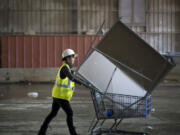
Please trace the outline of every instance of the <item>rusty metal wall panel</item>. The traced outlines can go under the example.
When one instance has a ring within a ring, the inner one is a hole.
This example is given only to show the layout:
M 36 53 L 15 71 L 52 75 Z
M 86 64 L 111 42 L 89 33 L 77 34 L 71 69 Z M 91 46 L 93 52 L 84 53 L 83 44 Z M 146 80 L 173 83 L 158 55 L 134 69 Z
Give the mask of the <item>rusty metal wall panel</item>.
M 16 50 L 16 37 L 9 37 L 8 40 L 8 63 L 9 67 L 13 68 L 16 67 L 16 57 L 17 59 L 16 53 L 17 55 Z
M 62 48 L 63 44 L 62 41 L 62 37 L 59 37 L 57 36 L 53 38 L 55 38 L 55 53 L 54 51 L 55 55 L 55 67 L 58 67 L 61 63 L 61 58 L 60 60 L 62 52 L 64 49 Z
M 25 63 L 24 58 L 24 37 L 20 37 L 16 39 L 16 43 L 17 55 L 16 54 L 17 58 L 16 64 L 17 68 L 24 67 L 24 61 Z
M 47 67 L 47 38 L 45 37 L 41 37 L 40 40 L 40 45 L 39 43 L 40 47 L 40 67 L 44 68 Z
M 8 37 L 2 37 L 1 42 L 1 66 L 4 67 L 8 67 Z
M 55 52 L 54 54 L 55 48 L 54 37 L 49 37 L 47 40 L 47 67 L 54 67 L 55 65 L 55 54 L 54 56 Z
M 31 41 L 32 37 L 24 37 L 24 43 L 25 41 L 24 48 L 24 66 L 25 68 L 32 67 L 32 48 L 31 44 L 33 43 L 31 43 L 32 39 Z
M 36 36 L 32 37 L 32 66 L 33 68 L 37 68 L 40 67 L 40 59 L 39 55 L 40 49 L 40 44 L 39 46 L 40 42 L 39 37 L 34 37 Z
M 2 68 L 44 68 L 59 67 L 62 63 L 61 57 L 62 51 L 68 48 L 70 48 L 74 50 L 78 55 L 77 59 L 75 63 L 75 66 L 79 65 L 87 51 L 94 37 L 92 36 L 4 36 L 2 37 L 1 56 L 1 62 Z M 99 36 L 95 41 L 93 46 L 97 44 L 100 39 L 103 37 Z

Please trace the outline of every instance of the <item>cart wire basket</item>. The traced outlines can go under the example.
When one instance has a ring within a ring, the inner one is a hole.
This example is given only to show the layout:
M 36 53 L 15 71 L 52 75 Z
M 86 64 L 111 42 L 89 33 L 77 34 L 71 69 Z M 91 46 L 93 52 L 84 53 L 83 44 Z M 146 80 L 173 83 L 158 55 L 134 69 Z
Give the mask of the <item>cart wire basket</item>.
M 128 131 L 117 130 L 117 128 L 124 118 L 128 118 L 147 117 L 151 112 L 151 95 L 143 98 L 143 97 L 134 96 L 109 93 L 103 94 L 93 89 L 91 91 L 91 95 L 95 110 L 96 114 L 89 128 L 89 130 L 92 134 L 96 133 L 94 134 L 100 135 L 104 133 L 113 134 L 123 134 L 130 135 L 128 134 L 146 135 L 147 133 L 136 132 L 132 132 Z M 114 121 L 112 124 L 109 128 L 110 129 L 104 129 L 102 128 L 104 123 L 106 119 L 114 119 Z
M 92 91 L 92 96 L 95 109 L 97 118 L 100 119 L 110 119 L 125 118 L 142 117 L 146 117 L 150 114 L 151 108 L 151 96 L 149 96 L 141 100 L 142 97 L 135 96 L 125 95 L 118 94 L 108 93 L 104 95 L 98 92 Z M 128 106 L 133 105 L 130 107 Z M 136 104 L 133 104 L 134 103 Z

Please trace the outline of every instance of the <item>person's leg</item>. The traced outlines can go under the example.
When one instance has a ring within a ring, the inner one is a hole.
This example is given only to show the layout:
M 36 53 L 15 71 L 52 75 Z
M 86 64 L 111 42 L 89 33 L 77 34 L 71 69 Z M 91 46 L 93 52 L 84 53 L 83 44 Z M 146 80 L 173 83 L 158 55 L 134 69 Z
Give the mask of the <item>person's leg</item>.
M 38 135 L 45 135 L 46 133 L 46 129 L 47 131 L 48 126 L 52 119 L 56 116 L 59 109 L 61 105 L 55 100 L 57 99 L 53 99 L 52 107 L 51 111 L 44 121 L 39 131 Z
M 75 128 L 73 124 L 73 111 L 71 107 L 69 102 L 65 100 L 62 100 L 61 103 L 61 105 L 67 116 L 67 119 L 66 119 L 70 134 L 73 135 L 77 135 Z

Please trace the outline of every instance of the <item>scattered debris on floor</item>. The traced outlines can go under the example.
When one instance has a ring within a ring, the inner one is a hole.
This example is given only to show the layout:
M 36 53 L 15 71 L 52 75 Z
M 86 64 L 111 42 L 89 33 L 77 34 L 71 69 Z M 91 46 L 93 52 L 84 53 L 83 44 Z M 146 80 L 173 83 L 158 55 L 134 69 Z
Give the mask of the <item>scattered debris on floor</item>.
M 30 96 L 28 97 L 37 98 L 39 94 L 37 93 L 39 92 L 30 92 L 26 95 Z
M 147 126 L 146 128 L 150 130 L 154 129 L 153 128 L 152 126 Z
M 151 111 L 153 114 L 155 112 L 155 108 L 152 108 Z

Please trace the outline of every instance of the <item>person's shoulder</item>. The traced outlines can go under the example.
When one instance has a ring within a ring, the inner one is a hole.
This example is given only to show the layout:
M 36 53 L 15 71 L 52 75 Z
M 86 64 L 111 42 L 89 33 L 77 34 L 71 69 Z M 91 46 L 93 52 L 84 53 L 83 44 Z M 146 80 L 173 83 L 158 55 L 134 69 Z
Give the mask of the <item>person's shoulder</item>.
M 68 66 L 65 64 L 64 64 L 61 69 L 61 70 L 66 71 L 64 70 L 69 70 Z
M 60 68 L 68 67 L 68 65 L 64 63 L 64 64 L 61 65 Z

